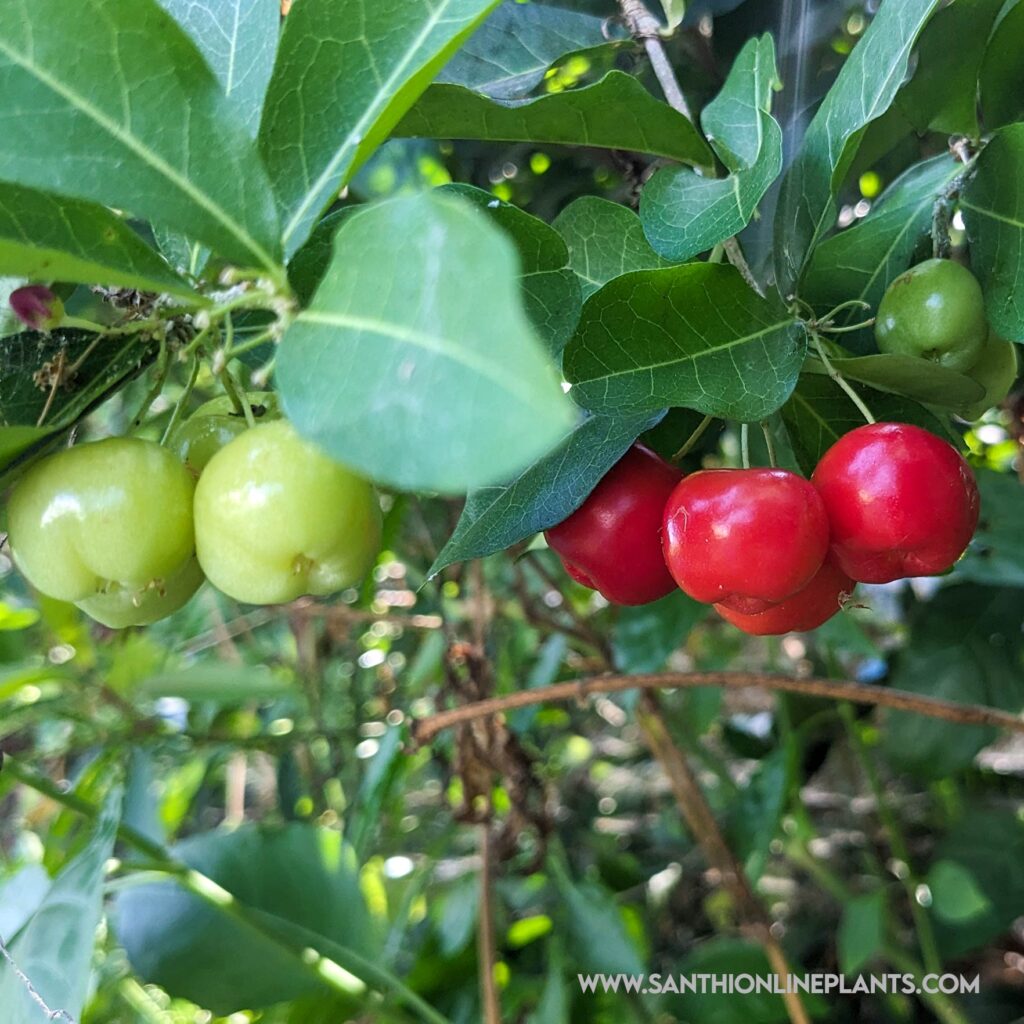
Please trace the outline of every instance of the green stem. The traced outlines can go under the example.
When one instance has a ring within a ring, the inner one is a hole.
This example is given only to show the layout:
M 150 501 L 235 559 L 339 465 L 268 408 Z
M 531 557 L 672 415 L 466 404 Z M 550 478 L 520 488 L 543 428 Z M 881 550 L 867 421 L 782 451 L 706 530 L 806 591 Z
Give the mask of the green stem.
M 876 322 L 874 317 L 854 324 L 839 326 L 823 326 L 819 323 L 817 330 L 824 333 L 833 334 L 840 334 L 853 333 L 871 326 Z
M 847 701 L 839 704 L 839 712 L 850 740 L 853 751 L 864 773 L 876 802 L 879 817 L 885 827 L 893 854 L 905 865 L 906 873 L 899 878 L 908 898 L 925 968 L 928 972 L 939 973 L 942 969 L 942 962 L 931 920 L 926 910 L 917 900 L 917 889 L 921 881 L 915 874 L 907 845 L 900 824 L 888 805 L 873 761 L 860 733 L 854 709 Z
M 129 826 L 120 824 L 117 837 L 154 860 L 165 874 L 172 876 L 187 890 L 293 957 L 331 988 L 349 997 L 353 995 L 350 977 L 357 981 L 364 980 L 345 968 L 341 961 L 345 961 L 376 984 L 379 992 L 390 991 L 429 1024 L 451 1024 L 450 1020 L 442 1015 L 389 971 L 357 953 L 318 934 L 264 912 L 256 913 L 211 879 L 174 858 L 166 848 Z M 53 782 L 13 758 L 7 757 L 2 768 L 23 784 L 93 821 L 99 816 L 99 808 L 73 793 L 64 791 Z M 281 921 L 281 930 L 269 929 L 265 922 Z M 299 938 L 293 939 L 280 933 L 285 930 Z M 316 953 L 316 960 L 308 954 L 308 949 Z M 320 949 L 326 950 L 330 957 L 324 955 Z
M 273 339 L 275 332 L 272 328 L 258 334 L 249 340 L 241 343 L 232 347 L 229 353 L 225 345 L 225 357 L 233 359 L 264 344 Z
M 161 394 L 166 383 L 170 364 L 170 352 L 165 338 L 161 336 L 159 353 L 157 359 L 156 371 L 154 383 L 145 396 L 138 411 L 129 423 L 129 430 L 134 431 L 139 429 L 148 411 L 157 397 Z
M 763 420 L 760 424 L 764 436 L 770 465 L 773 469 L 777 467 L 777 453 L 774 441 L 769 424 L 767 420 Z
M 850 399 L 865 419 L 867 423 L 872 424 L 877 421 L 864 402 L 839 371 L 835 369 L 829 358 L 818 332 L 812 328 L 808 328 L 809 332 L 817 351 L 819 357 L 829 376 L 844 392 Z
M 677 452 L 671 457 L 670 461 L 674 462 L 678 462 L 690 452 L 700 439 L 714 420 L 713 416 L 707 415 L 695 429 Z
M 744 469 L 750 469 L 749 432 L 749 423 L 743 422 L 740 426 L 740 435 L 741 457 L 742 465 Z
M 187 405 L 192 393 L 198 377 L 200 366 L 200 360 L 194 355 L 192 362 L 192 366 L 183 392 L 173 410 L 160 442 L 163 446 L 167 443 L 171 435 L 181 418 L 183 411 Z

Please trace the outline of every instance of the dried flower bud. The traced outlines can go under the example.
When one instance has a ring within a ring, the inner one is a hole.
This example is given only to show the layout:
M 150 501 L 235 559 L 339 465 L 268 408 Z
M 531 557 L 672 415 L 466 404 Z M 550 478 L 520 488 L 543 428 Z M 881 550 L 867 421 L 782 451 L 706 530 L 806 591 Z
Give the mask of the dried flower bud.
M 9 302 L 14 314 L 31 329 L 39 331 L 49 331 L 61 324 L 65 315 L 63 303 L 48 287 L 41 285 L 28 285 L 17 289 L 10 295 Z

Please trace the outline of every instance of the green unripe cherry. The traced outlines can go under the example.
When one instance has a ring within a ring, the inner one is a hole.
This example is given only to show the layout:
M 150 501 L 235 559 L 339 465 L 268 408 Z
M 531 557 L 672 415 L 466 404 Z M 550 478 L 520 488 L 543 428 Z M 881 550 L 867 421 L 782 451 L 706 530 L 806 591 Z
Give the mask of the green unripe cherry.
M 284 603 L 306 594 L 325 595 L 355 584 L 370 570 L 381 544 L 381 513 L 373 485 L 327 456 L 321 449 L 302 438 L 288 422 L 280 419 L 243 432 L 212 457 L 197 483 L 195 502 L 196 547 L 200 565 L 211 582 L 230 597 L 250 604 Z
M 40 461 L 21 478 L 11 497 L 8 512 L 9 539 L 16 564 L 34 587 L 52 598 L 75 603 L 101 621 L 118 627 L 152 621 L 183 605 L 202 582 L 201 574 L 189 569 L 194 553 L 193 508 L 194 483 L 188 471 L 170 451 L 151 441 L 124 437 L 79 445 Z
M 178 455 L 196 477 L 200 474 L 214 454 L 249 427 L 244 414 L 238 413 L 229 396 L 221 396 L 203 404 L 186 420 L 176 426 L 167 441 L 167 446 Z M 272 392 L 257 392 L 246 395 L 257 423 L 270 421 L 280 417 L 276 394 Z
M 1016 381 L 1018 373 L 1018 357 L 1016 345 L 990 333 L 977 363 L 966 371 L 966 374 L 983 386 L 985 390 L 984 396 L 976 402 L 960 410 L 959 413 L 964 419 L 977 420 L 989 409 L 1000 404 Z
M 881 352 L 916 356 L 927 359 L 953 370 L 964 372 L 980 358 L 987 333 L 983 296 L 979 283 L 968 269 L 950 260 L 930 259 L 914 266 L 899 276 L 889 285 L 878 307 L 875 328 L 876 341 Z

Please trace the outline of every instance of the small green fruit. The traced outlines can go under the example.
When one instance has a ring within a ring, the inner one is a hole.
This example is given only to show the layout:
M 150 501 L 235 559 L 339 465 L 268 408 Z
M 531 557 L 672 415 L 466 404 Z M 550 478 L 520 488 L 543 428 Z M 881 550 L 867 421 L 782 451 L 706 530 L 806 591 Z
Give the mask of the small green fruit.
M 985 396 L 969 406 L 962 408 L 958 413 L 964 418 L 972 421 L 980 418 L 987 410 L 1000 404 L 1015 383 L 1018 373 L 1018 357 L 1016 345 L 990 333 L 979 359 L 966 373 L 985 388 Z
M 968 269 L 950 260 L 932 259 L 918 264 L 896 278 L 887 289 L 878 307 L 875 328 L 876 341 L 881 352 L 916 356 L 927 359 L 953 370 L 964 372 L 980 358 L 987 333 L 983 296 L 979 283 Z
M 168 439 L 167 446 L 178 456 L 197 478 L 214 454 L 249 427 L 244 415 L 238 413 L 229 397 L 221 396 L 201 405 L 188 419 L 177 426 Z M 246 395 L 257 423 L 272 421 L 280 416 L 276 395 L 272 392 L 257 392 Z
M 370 483 L 328 457 L 322 450 L 301 437 L 288 422 L 281 420 L 260 425 L 239 435 L 211 458 L 198 482 L 195 499 L 196 550 L 202 570 L 215 586 L 238 601 L 256 604 L 284 603 L 305 594 L 326 595 L 357 583 L 371 568 L 381 543 L 381 515 L 376 493 Z

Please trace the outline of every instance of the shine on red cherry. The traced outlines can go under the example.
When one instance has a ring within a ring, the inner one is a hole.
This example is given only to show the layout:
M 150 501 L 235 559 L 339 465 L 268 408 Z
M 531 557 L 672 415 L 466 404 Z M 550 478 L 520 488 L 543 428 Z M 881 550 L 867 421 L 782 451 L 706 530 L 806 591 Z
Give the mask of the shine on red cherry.
M 783 601 L 807 585 L 822 566 L 828 547 L 828 522 L 823 502 L 809 482 L 793 473 L 777 469 L 730 469 L 701 471 L 686 477 L 674 490 L 665 507 L 663 538 L 666 563 L 682 590 L 700 602 L 719 604 L 746 615 L 753 615 Z
M 675 584 L 665 564 L 660 536 L 664 504 L 682 475 L 679 470 L 642 445 L 636 443 L 605 476 L 579 509 L 545 534 L 549 546 L 558 553 L 567 572 L 578 582 L 599 592 L 610 602 L 622 605 L 638 605 L 656 600 L 675 590 Z
M 793 631 L 806 632 L 817 628 L 837 614 L 854 589 L 856 583 L 840 569 L 830 557 L 825 562 L 808 584 L 794 595 L 758 614 L 746 615 L 717 603 L 715 608 L 723 618 L 744 632 L 755 636 L 780 635 Z
M 905 577 L 938 574 L 950 568 L 965 550 L 978 523 L 979 496 L 974 475 L 962 456 L 949 444 L 920 427 L 895 423 L 877 423 L 860 427 L 843 436 L 824 454 L 811 479 L 822 498 L 829 517 L 832 551 L 839 566 L 856 581 L 881 584 Z

